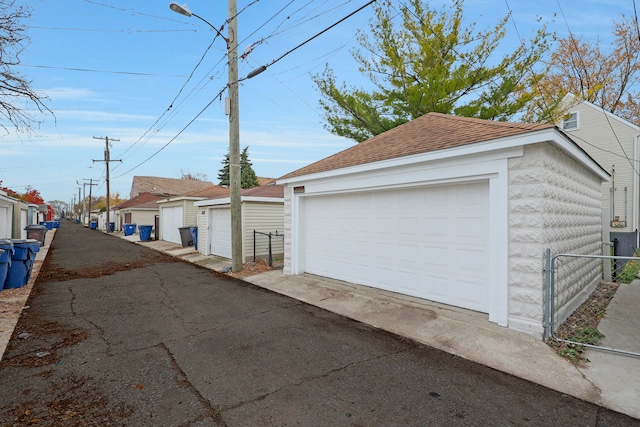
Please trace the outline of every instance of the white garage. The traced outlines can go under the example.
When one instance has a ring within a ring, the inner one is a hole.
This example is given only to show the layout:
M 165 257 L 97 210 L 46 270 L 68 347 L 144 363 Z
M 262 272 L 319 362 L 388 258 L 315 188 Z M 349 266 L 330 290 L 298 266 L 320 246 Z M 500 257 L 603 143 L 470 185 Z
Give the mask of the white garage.
M 241 191 L 241 219 L 242 261 L 253 260 L 254 255 L 258 258 L 267 258 L 269 251 L 269 239 L 271 239 L 271 255 L 282 258 L 284 252 L 282 234 L 284 227 L 284 208 L 283 187 L 272 182 L 268 184 Z M 230 197 L 218 197 L 210 200 L 199 201 L 194 204 L 198 208 L 197 223 L 199 231 L 198 236 L 198 251 L 204 255 L 211 255 L 232 259 L 232 239 Z M 265 234 L 279 232 L 279 237 L 272 239 Z
M 282 177 L 276 181 L 285 186 L 285 274 L 313 274 L 421 298 L 488 314 L 489 321 L 538 336 L 543 333 L 543 256 L 547 248 L 561 252 L 602 252 L 603 227 L 600 189 L 602 182 L 609 179 L 608 173 L 555 126 L 489 121 L 431 113 Z M 564 230 L 584 230 L 568 238 Z
M 349 282 L 367 285 L 488 313 L 489 258 L 488 253 L 489 229 L 489 184 L 485 181 L 460 185 L 445 185 L 381 191 L 366 191 L 350 194 L 321 196 L 307 199 L 304 205 L 305 224 L 302 232 L 306 237 L 306 271 L 313 274 L 324 275 L 330 270 L 332 277 Z
M 159 203 L 160 209 L 160 238 L 162 240 L 178 244 L 181 244 L 181 238 L 179 228 L 183 226 L 184 214 L 184 210 L 183 206 L 163 206 Z

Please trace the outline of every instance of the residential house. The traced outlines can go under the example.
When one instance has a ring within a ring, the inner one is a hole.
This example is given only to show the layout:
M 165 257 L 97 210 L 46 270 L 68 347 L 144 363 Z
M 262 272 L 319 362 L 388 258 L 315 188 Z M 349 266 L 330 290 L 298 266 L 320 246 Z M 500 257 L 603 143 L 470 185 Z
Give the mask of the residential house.
M 606 111 L 590 102 L 581 100 L 569 93 L 563 100 L 564 109 L 566 113 L 558 125 L 566 133 L 585 151 L 601 165 L 611 175 L 611 179 L 602 184 L 602 203 L 612 232 L 627 232 L 638 230 L 640 223 L 639 207 L 640 201 L 640 153 L 638 147 L 638 139 L 640 135 L 640 127 L 613 114 Z

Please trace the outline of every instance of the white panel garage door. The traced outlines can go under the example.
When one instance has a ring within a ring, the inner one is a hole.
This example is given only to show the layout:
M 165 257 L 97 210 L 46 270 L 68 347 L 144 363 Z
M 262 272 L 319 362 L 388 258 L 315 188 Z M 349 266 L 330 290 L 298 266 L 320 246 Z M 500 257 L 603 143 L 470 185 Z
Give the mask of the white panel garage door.
M 232 258 L 231 239 L 231 212 L 230 208 L 210 209 L 210 240 L 211 247 L 210 254 L 227 258 Z
M 177 206 L 175 207 L 162 207 L 162 217 L 161 230 L 162 240 L 179 244 L 182 243 L 180 235 L 179 228 L 183 226 L 183 206 Z
M 489 312 L 489 182 L 482 182 L 431 187 L 364 192 L 341 195 L 308 197 L 304 198 L 302 231 L 304 236 L 303 255 L 306 272 L 410 295 L 483 312 Z

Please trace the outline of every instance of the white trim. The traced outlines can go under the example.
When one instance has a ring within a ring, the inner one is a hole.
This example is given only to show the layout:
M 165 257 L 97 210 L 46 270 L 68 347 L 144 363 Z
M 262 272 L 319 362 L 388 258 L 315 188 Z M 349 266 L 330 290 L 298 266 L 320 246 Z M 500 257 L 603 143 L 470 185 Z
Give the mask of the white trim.
M 197 201 L 205 199 L 202 197 L 184 196 L 182 197 L 176 197 L 158 200 L 156 203 L 159 204 L 182 201 L 190 201 L 192 200 Z
M 275 198 L 263 197 L 251 196 L 241 197 L 241 202 L 252 202 L 275 203 L 284 203 L 284 198 Z M 226 196 L 226 198 L 203 200 L 194 203 L 194 206 L 198 207 L 207 206 L 216 206 L 221 205 L 230 204 L 230 198 Z
M 369 177 L 362 176 L 354 183 L 353 177 L 348 180 L 330 180 L 343 186 L 331 185 L 330 181 L 316 185 L 311 181 L 306 181 L 305 193 L 294 193 L 291 202 L 292 231 L 291 248 L 291 274 L 302 274 L 306 268 L 303 251 L 305 237 L 300 233 L 304 228 L 300 222 L 305 198 L 320 195 L 367 191 L 377 191 L 400 187 L 417 186 L 428 186 L 447 183 L 461 183 L 469 181 L 489 180 L 490 225 L 491 235 L 489 243 L 491 257 L 490 302 L 489 320 L 503 326 L 508 325 L 508 158 L 516 154 L 511 150 L 503 150 L 497 158 L 490 159 L 489 153 L 485 153 L 484 160 L 472 162 L 469 156 L 455 159 L 450 158 L 428 164 L 423 164 L 406 174 L 398 174 L 395 178 L 404 178 L 404 183 L 399 179 L 389 181 L 387 176 L 375 186 L 373 184 L 379 171 L 369 171 Z M 517 151 L 522 153 L 521 145 Z
M 568 132 L 576 131 L 580 129 L 580 112 L 579 110 L 573 111 L 569 111 L 565 114 L 570 116 L 575 114 L 575 127 L 568 128 L 564 126 L 568 123 L 572 121 L 570 120 L 565 120 L 564 118 L 561 120 L 560 127 L 563 131 Z

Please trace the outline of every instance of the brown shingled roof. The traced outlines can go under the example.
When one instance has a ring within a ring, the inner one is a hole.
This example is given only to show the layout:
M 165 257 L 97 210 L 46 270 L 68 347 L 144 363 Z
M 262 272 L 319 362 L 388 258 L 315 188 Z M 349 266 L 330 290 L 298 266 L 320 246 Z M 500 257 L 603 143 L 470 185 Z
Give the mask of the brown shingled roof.
M 429 113 L 414 120 L 387 131 L 361 143 L 281 177 L 283 179 L 321 172 L 413 155 L 511 136 L 555 127 L 547 124 L 533 124 L 493 121 L 465 117 L 451 116 L 439 113 Z
M 183 194 L 183 196 L 196 197 L 200 197 L 208 199 L 219 197 L 229 196 L 230 192 L 230 187 L 218 185 L 210 187 L 189 192 L 190 193 Z
M 213 183 L 205 181 L 189 180 L 159 177 L 145 176 L 134 176 L 130 193 L 131 198 L 146 192 L 155 194 L 159 194 L 169 196 L 181 195 L 189 192 L 211 187 L 214 187 Z
M 157 201 L 161 199 L 161 197 L 157 195 L 150 193 L 146 192 L 128 200 L 120 203 L 112 208 L 114 210 L 130 208 L 134 207 L 139 208 L 144 208 L 153 207 L 157 207 Z
M 241 197 L 254 197 L 277 198 L 284 198 L 284 185 L 277 185 L 274 183 L 269 184 L 252 188 L 243 190 L 241 192 Z

